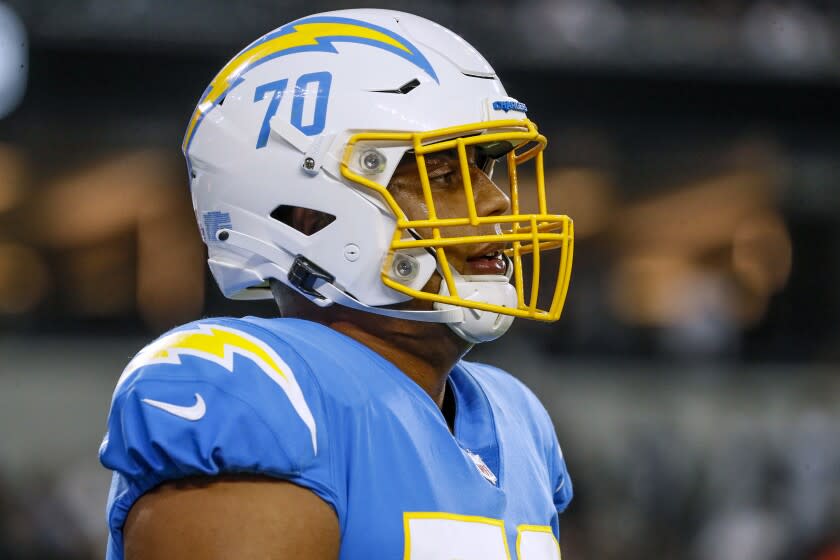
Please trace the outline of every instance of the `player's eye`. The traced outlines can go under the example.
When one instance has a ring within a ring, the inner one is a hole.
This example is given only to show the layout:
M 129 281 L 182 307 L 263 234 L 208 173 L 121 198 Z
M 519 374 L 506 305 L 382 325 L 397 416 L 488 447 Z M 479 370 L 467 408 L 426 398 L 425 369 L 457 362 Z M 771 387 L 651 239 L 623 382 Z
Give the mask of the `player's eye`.
M 450 185 L 455 178 L 456 172 L 455 166 L 447 163 L 447 164 L 438 165 L 434 169 L 430 171 L 428 175 L 431 182 L 441 185 Z

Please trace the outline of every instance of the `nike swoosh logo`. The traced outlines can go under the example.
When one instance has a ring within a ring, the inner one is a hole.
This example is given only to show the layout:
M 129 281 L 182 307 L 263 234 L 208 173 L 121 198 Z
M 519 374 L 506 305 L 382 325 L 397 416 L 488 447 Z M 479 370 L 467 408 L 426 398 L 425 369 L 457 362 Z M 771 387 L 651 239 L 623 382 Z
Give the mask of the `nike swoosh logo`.
M 142 399 L 143 402 L 177 416 L 190 421 L 196 421 L 202 418 L 206 412 L 206 405 L 204 399 L 199 393 L 194 393 L 196 401 L 194 405 L 190 406 L 181 406 L 170 403 L 155 400 L 146 398 Z

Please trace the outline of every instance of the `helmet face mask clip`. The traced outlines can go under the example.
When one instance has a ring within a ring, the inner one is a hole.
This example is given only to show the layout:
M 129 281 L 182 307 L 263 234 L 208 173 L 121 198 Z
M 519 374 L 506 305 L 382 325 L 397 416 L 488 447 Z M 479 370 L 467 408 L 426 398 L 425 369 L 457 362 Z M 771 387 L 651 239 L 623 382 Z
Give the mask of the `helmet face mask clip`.
M 191 119 L 183 145 L 191 175 L 193 201 L 214 277 L 225 295 L 234 298 L 272 298 L 267 282 L 273 278 L 289 285 L 319 306 L 336 304 L 401 319 L 444 323 L 470 343 L 491 340 L 503 334 L 515 317 L 554 322 L 560 315 L 570 279 L 574 236 L 571 218 L 551 212 L 543 172 L 543 154 L 547 141 L 525 114 L 525 105 L 508 97 L 486 60 L 459 37 L 420 17 L 386 10 L 347 10 L 308 17 L 281 27 L 248 46 L 225 67 L 206 90 Z M 279 207 L 299 207 L 334 216 L 335 220 L 312 234 L 303 233 L 275 216 Z M 402 161 L 416 168 L 417 207 L 403 207 L 390 184 Z M 454 169 L 446 181 L 459 178 L 444 197 L 426 165 L 445 154 Z M 507 211 L 488 211 L 484 202 L 493 180 L 511 201 Z M 455 214 L 441 197 L 459 201 L 464 211 Z M 420 310 L 396 305 L 411 300 L 427 302 Z M 215 234 L 222 229 L 230 235 L 224 241 Z

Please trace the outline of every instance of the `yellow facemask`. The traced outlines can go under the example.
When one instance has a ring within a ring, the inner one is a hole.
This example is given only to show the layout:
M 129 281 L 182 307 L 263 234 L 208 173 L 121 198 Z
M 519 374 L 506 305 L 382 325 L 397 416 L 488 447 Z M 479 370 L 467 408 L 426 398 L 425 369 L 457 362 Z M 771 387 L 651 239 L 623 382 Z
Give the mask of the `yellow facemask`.
M 379 194 L 396 216 L 397 222 L 381 277 L 384 284 L 392 289 L 415 299 L 459 306 L 506 315 L 543 321 L 554 321 L 559 318 L 568 289 L 572 265 L 574 232 L 572 221 L 567 215 L 549 214 L 544 177 L 543 154 L 547 141 L 530 119 L 492 121 L 446 128 L 425 132 L 366 132 L 354 134 L 347 143 L 341 163 L 341 176 Z M 517 303 L 515 308 L 465 299 L 459 296 L 446 251 L 446 247 L 503 243 L 513 270 L 509 271 L 516 291 Z M 359 144 L 390 145 L 396 144 L 410 145 L 418 167 L 424 200 L 429 212 L 426 219 L 410 220 L 384 184 L 379 184 L 354 171 L 349 164 L 351 157 Z M 477 212 L 466 147 L 491 145 L 506 142 L 513 147 L 505 156 L 509 183 L 510 213 L 503 215 L 480 216 Z M 448 150 L 456 150 L 467 207 L 467 216 L 438 218 L 425 159 L 430 154 Z M 394 258 L 401 250 L 423 248 L 433 252 L 449 295 L 410 288 L 389 275 Z M 535 191 L 522 189 L 519 182 L 518 168 L 527 162 L 535 163 Z M 492 225 L 498 233 L 490 235 L 446 235 L 452 228 L 475 227 Z M 542 306 L 539 302 L 541 281 L 554 277 L 548 283 L 554 290 L 547 299 L 543 293 Z M 556 269 L 544 270 L 542 265 L 559 249 Z M 420 227 L 432 231 L 431 238 L 417 238 L 415 233 Z M 536 204 L 530 213 L 525 213 L 522 202 L 530 199 Z M 530 281 L 526 282 L 524 270 L 530 268 Z

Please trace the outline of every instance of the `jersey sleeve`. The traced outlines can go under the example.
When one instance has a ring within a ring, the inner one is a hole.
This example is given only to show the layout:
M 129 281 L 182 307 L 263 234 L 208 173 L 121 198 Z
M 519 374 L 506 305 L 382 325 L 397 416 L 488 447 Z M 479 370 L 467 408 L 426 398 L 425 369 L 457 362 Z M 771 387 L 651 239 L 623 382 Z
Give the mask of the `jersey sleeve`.
M 231 320 L 217 320 L 194 323 L 167 334 L 143 350 L 129 363 L 115 390 L 108 419 L 108 430 L 100 449 L 101 463 L 114 472 L 107 514 L 112 537 L 108 548 L 121 547 L 121 531 L 130 507 L 141 495 L 165 481 L 191 476 L 212 476 L 221 474 L 254 473 L 288 480 L 311 490 L 331 505 L 341 518 L 343 493 L 333 470 L 328 441 L 330 432 L 319 385 L 306 363 L 283 341 L 254 325 Z
M 552 442 L 549 449 L 549 462 L 552 481 L 554 503 L 558 512 L 562 513 L 567 507 L 571 501 L 573 496 L 573 490 L 572 483 L 558 440 L 552 428 Z

